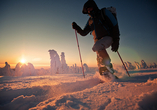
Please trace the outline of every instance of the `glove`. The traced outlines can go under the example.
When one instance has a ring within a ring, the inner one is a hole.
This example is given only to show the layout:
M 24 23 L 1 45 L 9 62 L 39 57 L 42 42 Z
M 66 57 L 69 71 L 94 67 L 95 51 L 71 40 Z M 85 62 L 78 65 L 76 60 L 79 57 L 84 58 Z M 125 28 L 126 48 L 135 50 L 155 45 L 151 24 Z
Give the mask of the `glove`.
M 76 30 L 79 30 L 80 27 L 74 22 L 72 24 L 72 28 Z
M 111 50 L 114 52 L 118 52 L 117 51 L 119 47 L 119 40 L 114 40 L 111 46 Z

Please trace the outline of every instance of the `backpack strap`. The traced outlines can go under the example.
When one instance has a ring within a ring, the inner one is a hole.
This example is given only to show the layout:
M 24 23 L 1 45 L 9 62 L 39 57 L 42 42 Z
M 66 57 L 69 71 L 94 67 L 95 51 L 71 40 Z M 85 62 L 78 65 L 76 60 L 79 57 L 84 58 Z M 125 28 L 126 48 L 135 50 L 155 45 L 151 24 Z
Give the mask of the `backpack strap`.
M 110 29 L 104 25 L 100 19 L 99 20 L 99 21 L 107 32 L 108 32 L 108 35 L 110 35 Z

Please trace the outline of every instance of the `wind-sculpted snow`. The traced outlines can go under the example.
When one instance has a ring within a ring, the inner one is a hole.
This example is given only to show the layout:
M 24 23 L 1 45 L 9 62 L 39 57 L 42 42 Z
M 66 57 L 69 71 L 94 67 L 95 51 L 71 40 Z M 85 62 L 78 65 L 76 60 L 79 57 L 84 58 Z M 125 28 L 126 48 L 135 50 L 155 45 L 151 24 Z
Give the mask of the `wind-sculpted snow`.
M 4 109 L 16 108 L 20 108 L 22 106 L 27 104 L 25 103 L 29 103 L 27 106 L 27 107 L 31 107 L 36 105 L 37 103 L 41 102 L 47 98 L 56 97 L 66 93 L 69 93 L 81 91 L 85 89 L 91 88 L 99 84 L 100 80 L 97 78 L 93 78 L 92 76 L 88 77 L 90 78 L 82 79 L 82 74 L 77 75 L 78 78 L 74 77 L 76 75 L 70 74 L 66 75 L 62 75 L 46 76 L 41 76 L 23 77 L 1 77 L 0 83 L 1 85 L 1 89 L 0 94 L 1 92 L 0 98 L 1 100 L 0 101 L 1 105 L 4 105 Z M 70 80 L 66 78 L 68 78 L 73 78 Z M 30 100 L 31 102 L 32 100 L 32 104 L 30 104 Z M 18 105 L 16 104 L 17 102 L 18 104 Z
M 95 74 L 89 73 L 85 73 L 86 77 L 83 78 L 82 74 L 59 74 L 43 76 L 24 76 L 18 77 L 4 76 L 0 77 L 0 110 L 41 110 L 81 110 L 85 109 L 86 110 L 111 110 L 115 109 L 120 110 L 142 110 L 143 108 L 150 109 L 157 109 L 156 105 L 157 93 L 157 70 L 151 71 L 150 72 L 146 71 L 132 73 L 130 77 L 125 76 L 123 68 L 119 68 L 116 74 L 122 79 L 115 79 L 109 80 L 100 76 L 97 71 Z M 104 81 L 104 83 L 100 83 L 100 79 Z
M 157 103 L 156 105 L 157 101 L 157 92 L 153 92 L 155 91 L 151 92 L 149 94 L 149 92 L 145 94 L 142 93 L 140 96 L 141 97 L 141 101 L 137 104 L 139 105 L 141 109 L 148 110 L 156 110 L 157 108 Z

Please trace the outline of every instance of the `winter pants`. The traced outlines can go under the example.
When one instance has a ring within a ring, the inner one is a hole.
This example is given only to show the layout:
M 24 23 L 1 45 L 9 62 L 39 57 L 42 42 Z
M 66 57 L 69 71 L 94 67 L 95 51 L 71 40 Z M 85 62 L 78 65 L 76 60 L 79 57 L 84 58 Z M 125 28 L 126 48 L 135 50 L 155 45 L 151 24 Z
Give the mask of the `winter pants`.
M 108 36 L 106 36 L 97 41 L 95 43 L 93 46 L 92 50 L 97 53 L 97 62 L 99 67 L 100 63 L 102 65 L 106 65 L 106 66 L 110 65 L 111 60 L 106 50 L 106 49 L 110 47 L 113 41 L 112 42 L 112 37 Z

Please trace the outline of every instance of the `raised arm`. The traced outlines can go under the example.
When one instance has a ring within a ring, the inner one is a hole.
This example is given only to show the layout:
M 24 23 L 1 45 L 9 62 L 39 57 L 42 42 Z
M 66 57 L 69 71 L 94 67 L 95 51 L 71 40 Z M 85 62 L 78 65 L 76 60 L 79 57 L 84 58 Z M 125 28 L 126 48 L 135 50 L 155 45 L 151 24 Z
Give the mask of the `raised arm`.
M 74 22 L 72 24 L 72 28 L 76 30 L 80 35 L 85 36 L 91 31 L 91 30 L 88 24 L 87 24 L 83 30 Z

